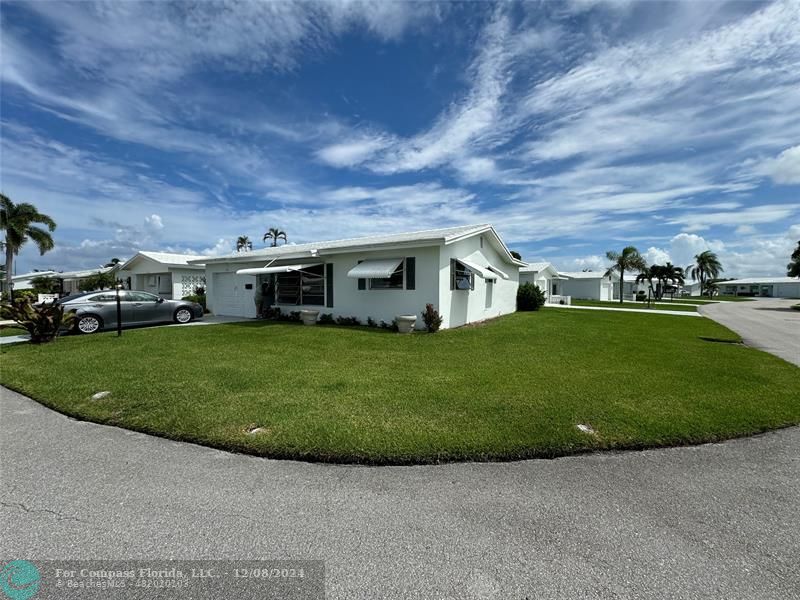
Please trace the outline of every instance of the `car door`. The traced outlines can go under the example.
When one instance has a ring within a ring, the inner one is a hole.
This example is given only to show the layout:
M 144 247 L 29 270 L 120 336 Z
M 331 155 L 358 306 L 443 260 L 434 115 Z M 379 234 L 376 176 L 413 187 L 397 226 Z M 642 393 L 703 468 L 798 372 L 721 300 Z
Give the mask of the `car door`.
M 98 315 L 103 321 L 105 327 L 115 327 L 117 322 L 116 303 L 116 295 L 114 291 L 106 291 L 108 292 L 99 293 L 84 299 L 81 305 L 80 313 L 89 313 Z M 126 321 L 124 313 L 123 315 L 123 323 Z
M 161 310 L 162 306 L 158 296 L 146 292 L 128 291 L 125 294 L 130 315 L 130 323 L 135 324 L 139 324 L 162 321 L 165 320 L 161 314 Z

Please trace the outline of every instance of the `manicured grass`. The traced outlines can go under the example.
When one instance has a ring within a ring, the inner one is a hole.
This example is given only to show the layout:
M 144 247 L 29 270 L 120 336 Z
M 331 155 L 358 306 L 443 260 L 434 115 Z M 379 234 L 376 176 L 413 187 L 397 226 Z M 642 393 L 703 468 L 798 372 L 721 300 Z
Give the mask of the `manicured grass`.
M 69 415 L 212 446 L 268 456 L 343 462 L 400 463 L 545 457 L 604 448 L 637 448 L 718 440 L 800 423 L 800 405 L 797 401 L 798 368 L 771 355 L 737 344 L 738 336 L 710 320 L 617 312 L 544 309 L 538 312 L 518 313 L 484 324 L 433 334 L 401 335 L 362 328 L 318 327 L 266 322 L 131 330 L 118 339 L 114 333 L 60 339 L 51 345 L 2 347 L 2 383 Z M 89 398 L 98 391 L 112 391 L 111 396 L 94 402 Z M 579 432 L 577 424 L 591 424 L 597 435 Z M 259 434 L 245 433 L 254 426 L 264 428 Z
M 22 329 L 14 328 L 9 328 L 3 327 L 5 328 L 0 328 L 0 337 L 24 335 L 28 336 L 28 332 Z
M 727 296 L 724 295 L 720 296 L 714 296 L 713 301 L 726 301 L 741 302 L 752 301 L 755 299 L 751 297 L 735 296 Z
M 607 301 L 576 299 L 572 299 L 571 304 L 579 306 L 590 306 L 625 309 L 638 309 L 665 310 L 683 312 L 697 312 L 697 305 L 688 306 L 665 303 L 652 303 L 649 308 L 646 302 L 631 302 Z

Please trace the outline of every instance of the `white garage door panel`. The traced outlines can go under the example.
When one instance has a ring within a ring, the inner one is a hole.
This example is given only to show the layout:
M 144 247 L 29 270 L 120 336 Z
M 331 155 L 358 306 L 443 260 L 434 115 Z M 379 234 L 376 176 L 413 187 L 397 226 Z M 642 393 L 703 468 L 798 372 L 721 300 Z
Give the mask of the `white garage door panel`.
M 236 316 L 244 316 L 244 312 L 242 302 L 242 295 L 241 284 L 234 273 L 215 273 L 213 277 L 214 302 L 213 311 L 215 315 Z

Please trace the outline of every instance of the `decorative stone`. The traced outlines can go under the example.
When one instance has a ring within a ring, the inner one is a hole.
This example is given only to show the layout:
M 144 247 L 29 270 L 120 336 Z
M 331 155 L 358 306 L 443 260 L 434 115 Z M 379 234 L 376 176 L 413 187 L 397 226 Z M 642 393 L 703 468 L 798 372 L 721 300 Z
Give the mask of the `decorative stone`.
M 397 315 L 396 318 L 396 322 L 398 329 L 399 333 L 411 333 L 414 329 L 416 321 L 416 315 Z
M 95 401 L 103 399 L 111 395 L 112 391 L 101 391 L 91 396 L 91 400 Z
M 581 431 L 588 434 L 596 434 L 596 432 L 591 426 L 584 424 L 579 424 L 578 423 L 577 428 Z

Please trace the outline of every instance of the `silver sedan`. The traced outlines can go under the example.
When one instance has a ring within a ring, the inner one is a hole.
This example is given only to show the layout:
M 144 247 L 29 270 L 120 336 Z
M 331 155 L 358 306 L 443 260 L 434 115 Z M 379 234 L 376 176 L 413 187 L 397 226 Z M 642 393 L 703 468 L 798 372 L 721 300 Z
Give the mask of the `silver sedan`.
M 169 322 L 186 323 L 203 317 L 203 307 L 199 304 L 183 300 L 168 300 L 148 292 L 128 290 L 120 290 L 121 323 L 125 327 Z M 114 289 L 80 294 L 63 298 L 56 302 L 64 307 L 65 312 L 74 312 L 77 316 L 75 330 L 80 333 L 88 334 L 117 327 L 117 293 Z

